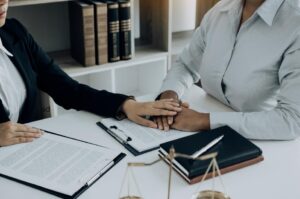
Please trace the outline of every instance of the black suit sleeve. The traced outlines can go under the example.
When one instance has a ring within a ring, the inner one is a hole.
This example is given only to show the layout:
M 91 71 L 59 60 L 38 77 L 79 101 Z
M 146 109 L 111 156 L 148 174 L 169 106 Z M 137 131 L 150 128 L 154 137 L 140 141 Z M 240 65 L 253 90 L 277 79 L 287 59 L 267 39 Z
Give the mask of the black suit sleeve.
M 115 117 L 119 108 L 122 104 L 128 97 L 128 96 L 120 94 L 115 94 L 102 90 L 100 91 L 92 88 L 86 85 L 81 84 L 71 78 L 64 72 L 54 62 L 41 48 L 34 40 L 32 36 L 28 33 L 24 27 L 19 23 L 20 27 L 23 28 L 25 35 L 24 39 L 24 43 L 26 46 L 30 56 L 33 63 L 33 68 L 37 75 L 37 83 L 39 88 L 43 91 L 49 94 L 54 100 L 57 104 L 67 109 L 85 110 L 99 115 L 110 117 Z

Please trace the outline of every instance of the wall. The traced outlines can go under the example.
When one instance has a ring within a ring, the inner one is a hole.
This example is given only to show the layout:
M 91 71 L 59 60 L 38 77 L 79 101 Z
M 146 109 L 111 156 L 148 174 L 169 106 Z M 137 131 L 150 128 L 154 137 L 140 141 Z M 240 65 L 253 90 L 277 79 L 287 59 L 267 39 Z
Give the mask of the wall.
M 196 0 L 173 0 L 173 11 L 172 15 L 173 19 L 172 30 L 173 32 L 177 32 L 189 30 L 193 30 L 195 27 L 196 6 Z

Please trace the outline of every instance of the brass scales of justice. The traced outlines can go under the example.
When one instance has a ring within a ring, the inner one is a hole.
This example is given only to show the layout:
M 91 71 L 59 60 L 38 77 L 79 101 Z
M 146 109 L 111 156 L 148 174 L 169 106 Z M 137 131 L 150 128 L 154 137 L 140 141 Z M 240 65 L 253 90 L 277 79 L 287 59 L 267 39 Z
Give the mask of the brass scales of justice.
M 231 199 L 226 193 L 224 184 L 221 177 L 221 173 L 216 159 L 217 152 L 204 155 L 194 158 L 192 156 L 180 153 L 176 153 L 174 147 L 171 147 L 167 156 L 167 160 L 169 164 L 168 190 L 167 195 L 167 199 L 170 199 L 171 189 L 171 183 L 173 162 L 174 158 L 179 157 L 189 159 L 198 160 L 202 160 L 202 161 L 211 159 L 207 169 L 200 182 L 200 184 L 205 180 L 210 170 L 212 169 L 212 189 L 208 190 L 198 191 L 192 195 L 190 199 Z M 140 192 L 139 187 L 133 172 L 132 167 L 140 167 L 151 166 L 164 159 L 160 158 L 150 163 L 136 162 L 128 162 L 125 174 L 119 195 L 119 199 L 143 199 Z M 216 191 L 214 188 L 214 181 L 216 176 L 216 172 L 224 190 L 224 192 Z M 131 177 L 138 193 L 137 195 L 131 194 L 131 189 L 129 179 Z M 126 180 L 127 178 L 127 196 L 121 196 L 124 186 Z

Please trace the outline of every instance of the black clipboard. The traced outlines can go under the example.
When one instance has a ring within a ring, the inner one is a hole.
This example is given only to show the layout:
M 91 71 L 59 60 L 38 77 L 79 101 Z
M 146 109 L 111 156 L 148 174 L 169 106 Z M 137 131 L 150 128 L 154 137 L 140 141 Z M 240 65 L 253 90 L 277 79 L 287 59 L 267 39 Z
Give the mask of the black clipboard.
M 130 141 L 126 140 L 123 139 L 116 134 L 112 131 L 100 121 L 96 123 L 97 125 L 110 135 L 121 144 L 131 153 L 135 156 L 141 155 L 148 152 L 155 150 L 159 148 L 159 147 L 160 146 L 156 147 L 142 151 L 138 151 L 133 147 L 130 145 Z
M 77 198 L 85 191 L 90 187 L 104 175 L 110 170 L 127 155 L 125 153 L 121 153 L 113 159 L 113 164 L 96 178 L 92 183 L 88 185 L 86 184 L 77 191 L 72 195 L 68 195 L 54 190 L 39 186 L 40 185 L 33 184 L 29 182 L 25 181 L 9 176 L 5 175 L 0 173 L 0 176 L 7 179 L 20 183 L 25 185 L 39 190 L 61 198 L 68 199 L 75 199 Z M 42 131 L 55 135 L 70 139 L 82 142 L 93 145 L 103 147 L 103 146 L 88 142 L 74 138 L 62 135 L 48 131 L 44 130 Z

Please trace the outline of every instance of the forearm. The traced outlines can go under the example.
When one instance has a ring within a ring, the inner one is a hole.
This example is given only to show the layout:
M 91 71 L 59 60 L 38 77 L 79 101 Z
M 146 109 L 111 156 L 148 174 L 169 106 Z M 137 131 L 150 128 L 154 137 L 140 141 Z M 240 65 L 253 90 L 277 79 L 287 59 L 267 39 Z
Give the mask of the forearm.
M 297 114 L 290 111 L 279 109 L 275 109 L 270 111 L 256 112 L 249 112 L 245 113 L 239 112 L 220 112 L 210 113 L 210 124 L 212 129 L 222 126 L 226 125 L 232 128 L 244 136 L 250 139 L 273 140 L 289 140 L 294 139 L 300 135 L 300 118 Z

